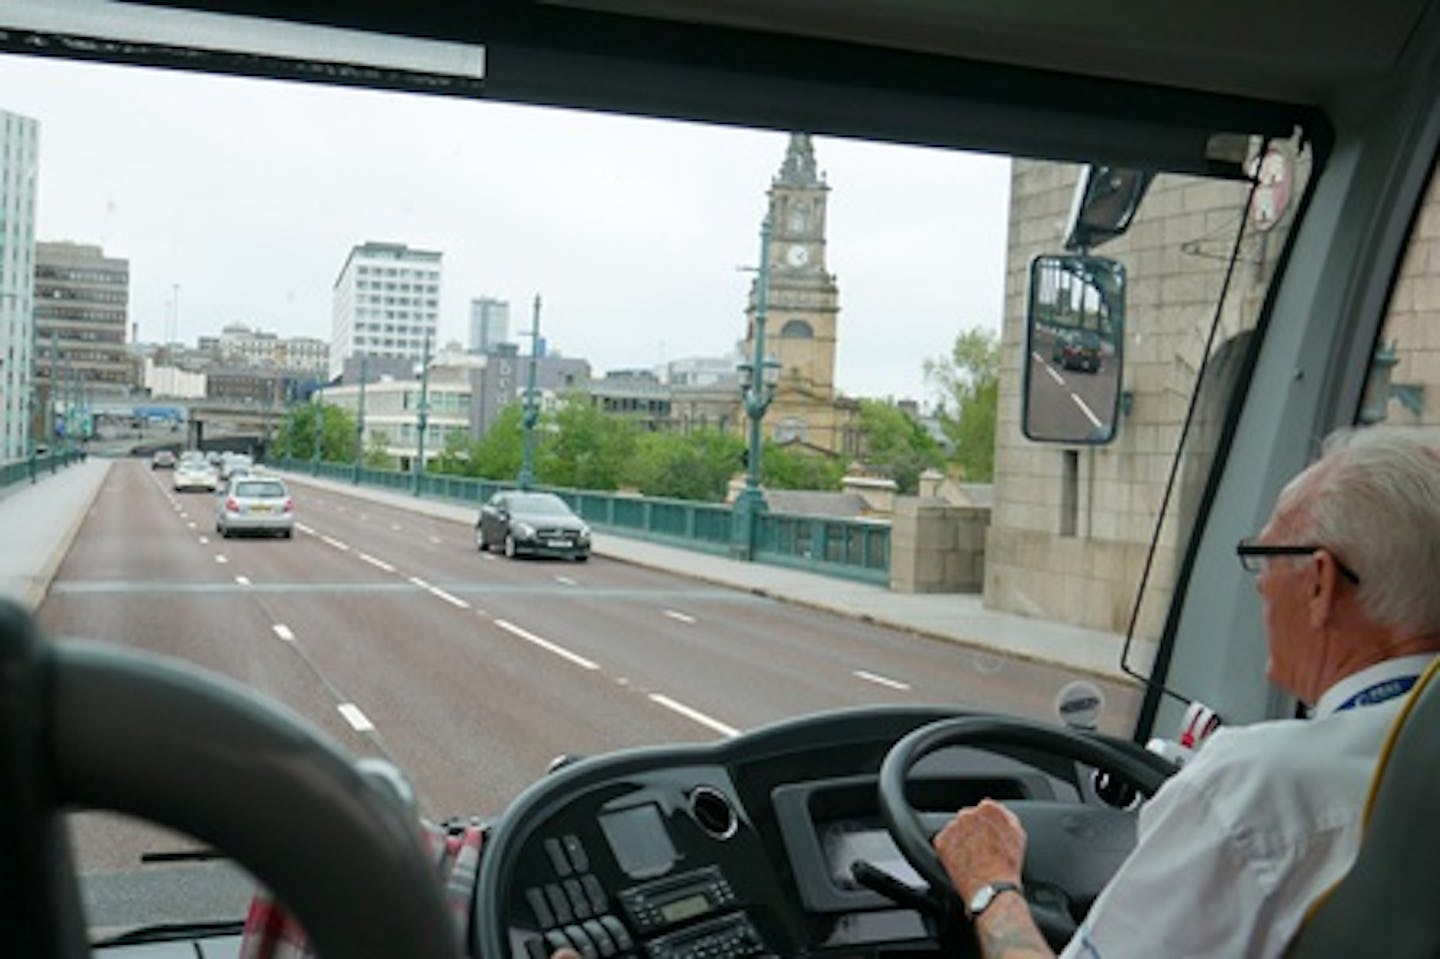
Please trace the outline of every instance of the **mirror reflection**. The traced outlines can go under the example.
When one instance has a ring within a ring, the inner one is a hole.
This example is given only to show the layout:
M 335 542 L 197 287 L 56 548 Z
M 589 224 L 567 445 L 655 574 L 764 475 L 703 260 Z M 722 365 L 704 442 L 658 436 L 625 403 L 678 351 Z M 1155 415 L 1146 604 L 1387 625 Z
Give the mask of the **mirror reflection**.
M 1111 259 L 1073 255 L 1043 255 L 1032 261 L 1028 297 L 1023 402 L 1023 431 L 1030 440 L 1076 444 L 1105 444 L 1115 439 L 1122 387 L 1125 272 L 1123 265 Z

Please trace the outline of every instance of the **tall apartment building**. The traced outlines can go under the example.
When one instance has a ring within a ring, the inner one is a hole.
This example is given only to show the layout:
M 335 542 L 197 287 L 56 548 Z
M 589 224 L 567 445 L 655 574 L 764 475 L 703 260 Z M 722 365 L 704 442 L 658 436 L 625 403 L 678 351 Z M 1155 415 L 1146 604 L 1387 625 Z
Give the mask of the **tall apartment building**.
M 509 301 L 489 297 L 471 299 L 470 306 L 468 352 L 484 355 L 494 352 L 499 345 L 509 341 Z
M 0 463 L 28 455 L 33 417 L 40 421 L 41 398 L 36 397 L 33 380 L 34 242 L 34 216 L 38 145 L 38 121 L 0 110 Z
M 328 366 L 331 379 L 341 373 L 347 358 L 363 354 L 421 360 L 426 336 L 435 349 L 441 278 L 441 253 L 414 249 L 398 243 L 367 242 L 352 248 L 333 286 L 333 324 Z
M 69 383 L 72 389 L 82 389 L 87 399 L 127 395 L 140 383 L 140 369 L 127 346 L 129 265 L 126 259 L 105 256 L 101 246 L 64 241 L 35 243 L 35 370 L 37 379 L 48 389 L 52 372 L 57 378 L 57 399 Z

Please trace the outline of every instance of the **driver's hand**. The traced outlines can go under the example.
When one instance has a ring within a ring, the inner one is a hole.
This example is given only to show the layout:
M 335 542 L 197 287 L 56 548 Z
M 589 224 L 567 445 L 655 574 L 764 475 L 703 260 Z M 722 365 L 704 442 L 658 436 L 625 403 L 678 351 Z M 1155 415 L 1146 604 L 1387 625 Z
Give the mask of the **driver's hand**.
M 573 949 L 563 948 L 553 952 L 550 959 L 582 959 L 581 955 Z
M 1026 839 L 1026 835 L 1017 817 L 1007 807 L 986 798 L 979 805 L 962 809 L 934 838 L 933 845 L 945 869 L 963 900 L 968 901 L 980 887 L 988 883 L 1006 881 L 1020 884 Z

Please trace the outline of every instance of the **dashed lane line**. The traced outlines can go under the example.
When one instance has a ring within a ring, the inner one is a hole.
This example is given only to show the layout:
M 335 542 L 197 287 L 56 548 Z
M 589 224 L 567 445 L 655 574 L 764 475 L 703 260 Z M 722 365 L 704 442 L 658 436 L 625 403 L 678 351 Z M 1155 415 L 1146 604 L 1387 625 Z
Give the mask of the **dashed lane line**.
M 294 642 L 295 638 L 294 633 L 284 624 L 274 624 L 272 628 L 276 635 L 282 640 L 288 642 Z
M 357 556 L 363 561 L 384 571 L 392 573 L 396 572 L 396 567 L 384 561 L 363 552 L 357 552 Z
M 664 695 L 657 693 L 652 693 L 648 695 L 652 701 L 727 737 L 732 738 L 739 734 L 739 730 Z
M 352 703 L 346 703 L 338 704 L 337 709 L 356 732 L 364 732 L 373 731 L 375 727 L 360 709 Z
M 550 641 L 536 635 L 503 619 L 497 619 L 493 622 L 499 627 L 512 634 L 545 650 L 561 657 L 583 668 L 591 670 L 599 670 L 599 665 Z
M 854 670 L 853 675 L 863 680 L 890 688 L 900 690 L 908 690 L 912 688 L 909 684 L 862 670 Z
M 673 610 L 667 609 L 662 612 L 666 617 L 688 624 L 693 624 L 697 622 L 696 618 L 687 614 Z
M 237 575 L 235 578 L 237 584 L 248 587 L 252 585 L 251 581 L 248 577 L 241 575 Z
M 350 548 L 348 544 L 327 535 L 321 535 L 320 539 L 328 545 L 341 551 L 349 551 Z
M 221 554 L 215 554 L 215 562 L 218 564 L 228 564 L 228 559 L 225 555 Z

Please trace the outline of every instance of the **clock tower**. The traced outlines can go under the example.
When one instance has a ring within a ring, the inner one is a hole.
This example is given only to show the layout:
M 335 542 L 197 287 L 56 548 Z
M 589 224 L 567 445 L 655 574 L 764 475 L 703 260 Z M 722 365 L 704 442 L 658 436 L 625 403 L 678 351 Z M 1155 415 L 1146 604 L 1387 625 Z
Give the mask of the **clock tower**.
M 780 378 L 775 397 L 765 417 L 765 432 L 773 441 L 796 441 L 833 454 L 846 452 L 840 422 L 844 418 L 836 408 L 834 378 L 839 293 L 834 276 L 826 270 L 825 243 L 826 207 L 830 188 L 817 168 L 810 134 L 792 133 L 779 171 L 768 190 L 771 236 L 768 272 L 766 343 L 768 357 L 780 363 Z M 758 277 L 748 296 L 745 356 L 752 356 Z

